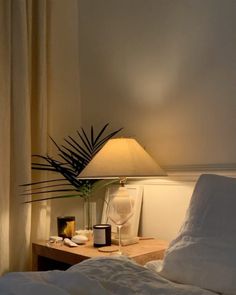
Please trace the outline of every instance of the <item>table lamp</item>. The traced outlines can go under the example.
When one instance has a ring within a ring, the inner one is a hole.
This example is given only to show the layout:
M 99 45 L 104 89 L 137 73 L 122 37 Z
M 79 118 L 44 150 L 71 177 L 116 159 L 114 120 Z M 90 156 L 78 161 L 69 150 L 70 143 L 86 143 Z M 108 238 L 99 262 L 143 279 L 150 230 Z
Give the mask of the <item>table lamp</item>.
M 116 207 L 119 207 L 118 211 L 122 212 L 123 220 L 125 220 L 125 214 L 130 215 L 129 209 L 130 203 L 128 190 L 125 187 L 125 185 L 127 178 L 141 178 L 148 177 L 165 176 L 166 174 L 154 160 L 136 140 L 132 138 L 116 138 L 114 139 L 110 139 L 103 147 L 93 158 L 79 175 L 79 178 L 84 179 L 96 179 L 119 178 L 120 182 L 120 186 L 113 198 Z

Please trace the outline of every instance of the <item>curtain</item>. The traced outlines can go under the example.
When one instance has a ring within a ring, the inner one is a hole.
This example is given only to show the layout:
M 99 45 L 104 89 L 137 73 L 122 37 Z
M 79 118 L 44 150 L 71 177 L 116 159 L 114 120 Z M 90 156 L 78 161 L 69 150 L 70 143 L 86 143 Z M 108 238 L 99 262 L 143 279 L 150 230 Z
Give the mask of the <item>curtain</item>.
M 31 244 L 33 240 L 44 240 L 48 239 L 52 225 L 50 221 L 51 215 L 51 204 L 44 202 L 39 202 L 35 204 L 22 204 L 26 197 L 21 196 L 22 190 L 21 184 L 30 183 L 41 178 L 45 179 L 45 175 L 35 175 L 31 170 L 32 154 L 45 154 L 52 151 L 48 145 L 48 134 L 52 135 L 54 139 L 63 138 L 67 133 L 75 130 L 80 122 L 78 51 L 78 0 L 0 0 L 0 165 L 0 274 L 10 271 L 30 270 Z M 54 207 L 53 218 L 57 215 L 57 209 L 63 208 L 59 203 Z M 70 214 L 69 210 L 65 213 Z
M 0 171 L 0 269 L 1 273 L 11 270 L 23 270 L 28 269 L 30 264 L 31 244 L 31 238 L 48 238 L 49 226 L 49 218 L 47 204 L 39 204 L 34 208 L 29 204 L 23 204 L 23 198 L 21 192 L 20 184 L 31 182 L 31 155 L 33 151 L 45 153 L 47 149 L 47 83 L 46 46 L 47 42 L 46 29 L 46 20 L 47 8 L 46 1 L 26 1 L 20 0 L 7 1 L 1 0 L 0 5 L 0 60 L 1 64 L 0 71 L 0 159 L 1 166 Z
M 36 180 L 37 175 L 32 175 L 31 166 L 31 154 L 45 154 L 49 151 L 48 140 L 48 134 L 57 139 L 64 137 L 67 133 L 75 130 L 80 122 L 79 79 L 78 60 L 78 0 L 0 0 L 0 254 L 0 274 L 9 271 L 30 270 L 31 244 L 32 240 L 45 240 L 49 237 L 50 229 L 51 204 L 44 202 L 33 204 L 21 204 L 24 199 L 21 195 L 22 189 L 19 184 L 28 183 Z M 54 207 L 54 217 L 58 214 Z M 41 175 L 44 180 L 46 175 Z M 56 207 L 61 207 L 59 202 Z
M 9 264 L 9 212 L 10 202 L 9 198 L 10 192 L 10 91 L 10 42 L 10 26 L 9 22 L 10 12 L 10 7 L 8 2 L 1 0 L 0 19 L 0 59 L 1 63 L 0 70 L 0 161 L 1 165 L 0 172 L 0 238 L 0 253 L 2 253 L 0 257 L 0 270 L 4 271 L 8 268 Z

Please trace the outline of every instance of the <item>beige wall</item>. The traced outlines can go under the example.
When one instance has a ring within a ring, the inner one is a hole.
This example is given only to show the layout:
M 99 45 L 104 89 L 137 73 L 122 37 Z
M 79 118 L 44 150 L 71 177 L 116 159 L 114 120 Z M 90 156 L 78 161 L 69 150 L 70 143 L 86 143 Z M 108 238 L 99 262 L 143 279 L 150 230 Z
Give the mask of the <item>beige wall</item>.
M 54 26 L 60 26 L 62 31 L 70 26 L 71 35 L 66 36 L 66 43 L 60 35 L 55 35 L 55 42 L 60 39 L 58 54 L 53 57 L 56 64 L 67 55 L 68 61 L 52 74 L 57 81 L 66 81 L 62 89 L 58 88 L 58 96 L 53 98 L 51 106 L 57 110 L 50 119 L 51 123 L 51 133 L 59 140 L 69 133 L 73 133 L 81 118 L 83 126 L 94 124 L 99 127 L 107 122 L 111 123 L 112 128 L 125 127 L 124 135 L 135 136 L 164 168 L 175 168 L 179 170 L 201 168 L 201 169 L 236 167 L 236 138 L 235 134 L 236 118 L 235 80 L 236 74 L 236 40 L 235 36 L 236 20 L 234 16 L 236 9 L 236 2 L 229 0 L 182 0 L 178 1 L 162 0 L 79 0 L 79 23 L 61 21 L 67 14 L 68 10 L 61 10 L 61 19 L 54 19 Z M 144 184 L 144 197 L 140 231 L 143 235 L 160 237 L 170 240 L 175 236 L 183 219 L 196 179 L 189 181 L 187 176 L 178 182 L 170 180 L 164 183 L 153 182 Z M 77 112 L 78 99 L 72 94 L 77 92 L 73 69 L 75 52 L 69 51 L 69 43 L 76 39 L 76 33 L 79 40 L 79 58 L 81 109 Z M 53 214 L 73 214 L 75 206 L 73 201 L 62 201 Z M 80 31 L 75 32 L 77 24 Z
M 48 73 L 49 82 L 48 86 L 49 106 L 49 128 L 48 133 L 57 143 L 62 144 L 65 137 L 69 135 L 76 137 L 76 130 L 81 127 L 81 110 L 79 86 L 79 49 L 78 26 L 78 0 L 72 0 L 68 1 L 62 0 L 53 0 L 48 1 L 49 9 L 49 38 L 48 50 L 49 54 Z M 64 215 L 71 215 L 76 216 L 78 224 L 82 225 L 83 219 L 82 215 L 83 213 L 82 207 L 83 203 L 80 198 L 57 200 L 51 201 L 51 234 L 57 234 L 56 217 Z M 56 152 L 51 142 L 49 145 L 49 153 L 57 157 Z
M 99 126 L 106 122 L 111 122 L 113 127 L 125 127 L 124 135 L 135 136 L 164 168 L 175 168 L 180 171 L 186 169 L 199 169 L 236 167 L 236 138 L 235 134 L 236 118 L 236 60 L 235 56 L 236 48 L 236 2 L 229 0 L 182 0 L 178 1 L 160 0 L 80 0 L 79 28 L 80 52 L 80 75 L 82 114 L 82 125 L 94 123 Z M 143 235 L 158 236 L 170 240 L 175 236 L 184 217 L 195 181 L 186 182 L 187 176 L 178 183 L 152 184 L 144 184 L 144 199 L 140 230 Z
M 94 122 L 98 124 L 108 121 L 117 126 L 125 126 L 125 134 L 138 138 L 155 157 L 162 166 L 181 168 L 185 165 L 219 164 L 223 167 L 236 163 L 236 138 L 235 134 L 236 118 L 236 85 L 235 81 L 236 73 L 236 20 L 235 16 L 236 2 L 231 0 L 182 0 L 178 1 L 160 0 L 80 0 L 80 19 L 79 24 L 80 52 L 81 93 L 83 114 L 82 119 L 84 124 Z
M 51 0 L 49 3 L 49 28 L 48 33 L 49 37 L 48 52 L 48 75 L 49 81 L 48 85 L 49 107 L 49 113 L 50 117 L 49 124 L 49 134 L 56 140 L 62 143 L 64 137 L 76 134 L 76 130 L 81 127 L 81 111 L 79 78 L 79 49 L 78 26 L 78 0 L 69 0 L 71 1 L 59 0 L 55 1 Z

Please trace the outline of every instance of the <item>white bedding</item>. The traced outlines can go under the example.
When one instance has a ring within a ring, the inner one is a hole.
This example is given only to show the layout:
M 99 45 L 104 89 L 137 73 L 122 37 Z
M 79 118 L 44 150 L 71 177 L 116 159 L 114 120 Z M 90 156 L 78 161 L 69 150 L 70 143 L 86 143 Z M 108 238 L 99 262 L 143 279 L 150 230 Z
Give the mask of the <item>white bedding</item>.
M 0 294 L 3 295 L 75 295 L 83 294 L 90 295 L 127 294 L 174 295 L 215 295 L 215 293 L 192 286 L 173 283 L 163 278 L 154 272 L 135 263 L 125 257 L 111 257 L 92 258 L 72 267 L 66 271 L 30 272 L 26 272 L 10 273 L 0 278 Z

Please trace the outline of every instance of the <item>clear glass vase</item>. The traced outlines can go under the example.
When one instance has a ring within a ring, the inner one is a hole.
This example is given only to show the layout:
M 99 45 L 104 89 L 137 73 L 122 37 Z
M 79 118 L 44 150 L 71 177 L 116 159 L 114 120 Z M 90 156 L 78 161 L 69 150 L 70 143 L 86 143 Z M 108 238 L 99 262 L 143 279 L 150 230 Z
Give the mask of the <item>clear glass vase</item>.
M 96 212 L 96 202 L 91 202 L 90 198 L 89 197 L 85 197 L 87 198 L 84 198 L 84 229 L 87 230 L 92 230 L 94 225 L 97 223 Z

